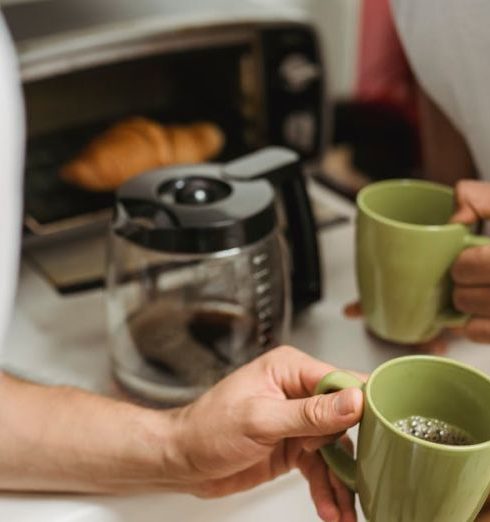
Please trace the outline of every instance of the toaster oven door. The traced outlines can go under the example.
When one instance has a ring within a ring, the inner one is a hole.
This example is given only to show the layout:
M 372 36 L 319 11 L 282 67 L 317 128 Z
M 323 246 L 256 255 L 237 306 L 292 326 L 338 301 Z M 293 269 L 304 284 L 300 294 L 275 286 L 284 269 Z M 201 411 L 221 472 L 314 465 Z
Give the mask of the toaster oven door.
M 143 116 L 163 125 L 209 121 L 220 127 L 225 137 L 225 145 L 220 155 L 212 160 L 227 161 L 266 145 L 283 145 L 297 151 L 305 162 L 319 157 L 325 143 L 325 79 L 315 34 L 307 24 L 291 24 L 266 27 L 247 32 L 243 27 L 227 35 L 228 42 L 171 52 L 156 52 L 157 46 L 149 53 L 116 62 L 103 63 L 77 70 L 24 82 L 28 124 L 27 162 L 25 185 L 26 239 L 54 237 L 107 223 L 112 203 L 112 194 L 86 191 L 63 182 L 59 175 L 61 167 L 77 155 L 84 146 L 113 124 L 134 116 Z
M 79 153 L 84 146 L 113 124 L 134 116 L 142 116 L 164 125 L 209 121 L 219 126 L 225 135 L 225 146 L 217 160 L 231 159 L 261 145 L 263 141 L 260 119 L 261 85 L 250 48 L 245 43 L 223 47 L 144 57 L 85 69 L 24 83 L 28 128 L 27 158 L 25 182 L 26 237 L 49 237 L 106 223 L 112 206 L 112 193 L 90 192 L 65 183 L 59 176 L 60 168 Z

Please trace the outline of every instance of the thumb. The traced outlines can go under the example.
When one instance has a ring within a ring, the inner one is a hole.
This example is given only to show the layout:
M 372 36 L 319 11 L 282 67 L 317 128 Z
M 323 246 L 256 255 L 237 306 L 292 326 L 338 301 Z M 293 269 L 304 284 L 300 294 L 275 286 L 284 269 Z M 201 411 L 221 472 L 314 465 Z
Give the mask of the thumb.
M 262 435 L 276 441 L 284 438 L 310 436 L 320 436 L 336 434 L 342 432 L 358 423 L 361 417 L 363 408 L 363 395 L 361 390 L 356 388 L 351 388 L 338 392 L 325 395 L 318 395 L 303 399 L 274 401 L 271 405 L 271 412 L 262 411 L 266 418 L 262 424 Z
M 490 218 L 490 183 L 486 183 L 472 180 L 463 180 L 458 183 L 455 188 L 455 194 L 456 210 L 449 222 L 453 223 L 473 224 L 481 219 L 486 219 Z

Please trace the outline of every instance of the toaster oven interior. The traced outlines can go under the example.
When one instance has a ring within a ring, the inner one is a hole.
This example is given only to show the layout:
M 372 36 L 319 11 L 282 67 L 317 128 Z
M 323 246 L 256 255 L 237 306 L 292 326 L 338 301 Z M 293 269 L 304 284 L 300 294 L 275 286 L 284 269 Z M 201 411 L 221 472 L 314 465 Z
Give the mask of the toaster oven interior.
M 59 167 L 75 156 L 91 139 L 116 122 L 130 116 L 145 116 L 164 124 L 210 121 L 220 126 L 226 136 L 226 145 L 218 161 L 227 160 L 249 151 L 260 144 L 259 108 L 255 103 L 254 90 L 260 88 L 251 66 L 250 46 L 239 44 L 227 47 L 211 48 L 147 57 L 80 70 L 24 84 L 28 131 L 25 188 L 25 235 L 48 235 L 61 229 L 90 223 L 102 211 L 110 209 L 113 197 L 111 193 L 98 193 L 86 191 L 64 183 L 59 176 Z

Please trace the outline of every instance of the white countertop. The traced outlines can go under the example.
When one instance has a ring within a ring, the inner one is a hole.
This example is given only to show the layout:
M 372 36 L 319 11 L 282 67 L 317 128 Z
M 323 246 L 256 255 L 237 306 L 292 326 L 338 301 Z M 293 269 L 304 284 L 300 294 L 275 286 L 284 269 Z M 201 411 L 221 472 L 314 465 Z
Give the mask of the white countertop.
M 105 306 L 103 292 L 95 291 L 72 297 L 61 297 L 27 265 L 23 263 L 15 308 L 6 349 L 2 356 L 3 365 L 34 380 L 75 385 L 109 395 L 113 391 L 105 335 Z M 275 518 L 288 522 L 306 522 L 318 520 L 305 483 L 298 473 L 292 473 L 252 491 L 217 500 L 202 500 L 180 494 L 164 494 L 119 498 L 108 497 L 37 495 L 0 495 L 0 519 L 9 521 L 64 522 L 112 522 L 116 521 L 161 522 L 183 521 L 188 522 L 269 522 Z M 342 306 L 356 298 L 354 271 L 354 227 L 352 221 L 323 231 L 320 237 L 325 273 L 326 298 L 297 319 L 292 336 L 291 343 L 311 354 L 337 366 L 368 372 L 389 358 L 406 354 L 404 349 L 379 344 L 365 333 L 362 321 L 343 318 Z M 490 374 L 490 347 L 474 344 L 464 340 L 456 340 L 449 347 L 448 356 L 467 363 Z M 321 189 L 320 197 L 325 199 L 329 205 L 352 217 L 354 213 L 352 206 Z

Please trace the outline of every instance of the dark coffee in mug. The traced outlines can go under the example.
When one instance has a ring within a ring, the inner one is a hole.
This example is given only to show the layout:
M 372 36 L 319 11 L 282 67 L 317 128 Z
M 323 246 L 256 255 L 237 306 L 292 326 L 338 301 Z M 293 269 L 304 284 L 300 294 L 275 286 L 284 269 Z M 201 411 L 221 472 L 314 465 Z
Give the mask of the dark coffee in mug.
M 404 433 L 408 434 L 427 441 L 445 445 L 460 446 L 475 444 L 474 438 L 464 430 L 460 428 L 445 422 L 438 419 L 414 415 L 394 422 L 394 426 Z

